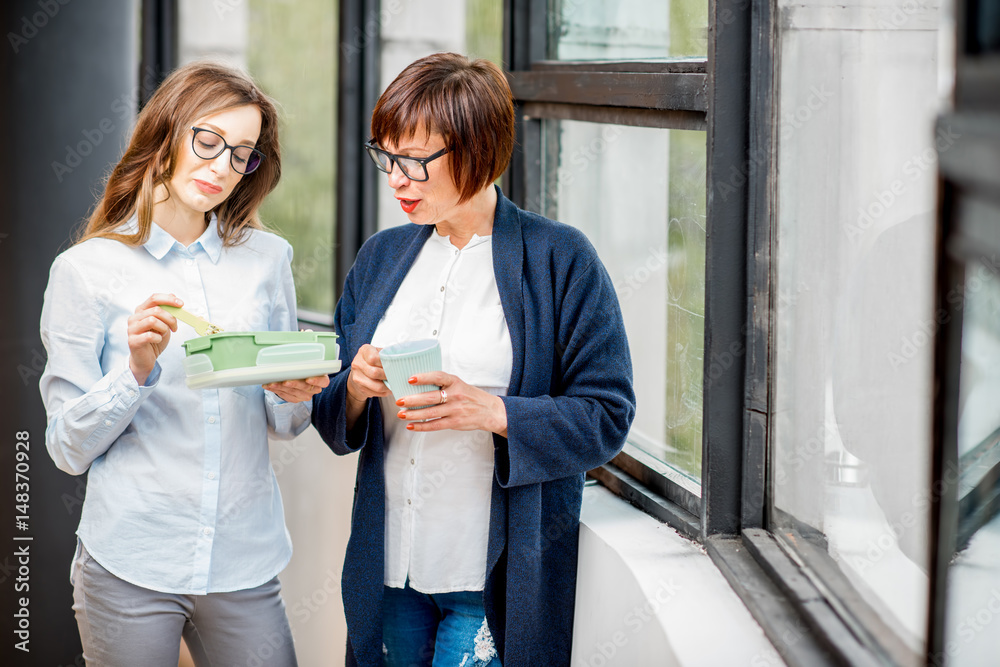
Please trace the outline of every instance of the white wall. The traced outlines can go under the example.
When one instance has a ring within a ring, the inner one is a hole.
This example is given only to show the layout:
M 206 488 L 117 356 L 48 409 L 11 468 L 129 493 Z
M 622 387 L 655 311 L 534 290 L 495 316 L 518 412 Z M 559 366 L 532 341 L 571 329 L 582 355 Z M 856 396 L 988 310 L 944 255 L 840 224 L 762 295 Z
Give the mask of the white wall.
M 292 537 L 294 552 L 290 564 L 280 576 L 282 591 L 296 645 L 299 663 L 305 667 L 316 666 L 333 667 L 344 664 L 346 626 L 340 588 L 341 573 L 350 527 L 350 518 L 357 461 L 357 455 L 342 457 L 333 454 L 312 426 L 293 441 L 271 442 L 271 459 L 280 485 L 288 529 Z

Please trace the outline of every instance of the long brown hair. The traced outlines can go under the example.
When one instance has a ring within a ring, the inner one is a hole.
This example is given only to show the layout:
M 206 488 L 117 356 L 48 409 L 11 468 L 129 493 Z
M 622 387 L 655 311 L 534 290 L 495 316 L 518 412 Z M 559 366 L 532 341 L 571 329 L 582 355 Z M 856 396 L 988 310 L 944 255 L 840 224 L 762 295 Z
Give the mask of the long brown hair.
M 235 107 L 254 104 L 259 110 L 262 118 L 260 135 L 255 147 L 266 156 L 256 171 L 242 177 L 228 198 L 205 216 L 207 221 L 213 211 L 219 219 L 219 233 L 224 245 L 234 245 L 244 240 L 248 229 L 263 229 L 257 211 L 266 195 L 275 188 L 280 178 L 281 165 L 277 106 L 245 73 L 216 63 L 198 62 L 178 68 L 165 79 L 140 113 L 126 151 L 109 176 L 103 194 L 78 238 L 78 243 L 94 237 L 110 238 L 135 247 L 145 243 L 150 233 L 154 203 L 154 188 L 169 181 L 172 176 L 177 155 L 189 136 L 191 124 L 198 118 Z M 138 230 L 133 234 L 124 234 L 116 230 L 134 216 L 138 219 Z

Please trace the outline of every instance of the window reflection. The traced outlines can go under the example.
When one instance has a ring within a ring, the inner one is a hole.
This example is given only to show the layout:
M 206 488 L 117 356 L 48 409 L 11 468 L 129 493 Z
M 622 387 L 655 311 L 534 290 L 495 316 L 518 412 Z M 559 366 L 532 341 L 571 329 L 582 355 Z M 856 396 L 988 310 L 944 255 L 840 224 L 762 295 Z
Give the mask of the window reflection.
M 996 558 L 1000 548 L 1000 389 L 1000 258 L 995 256 L 967 264 L 965 282 L 960 294 L 962 309 L 962 350 L 959 393 L 958 458 L 956 553 L 950 564 L 945 645 L 950 665 L 990 665 L 1000 653 L 1000 634 L 986 630 L 1000 614 L 1000 579 Z M 994 228 L 1000 223 L 1000 208 L 970 207 Z
M 824 578 L 830 590 L 857 592 L 868 616 L 901 641 L 911 657 L 922 651 L 927 627 L 931 438 L 934 314 L 934 274 L 936 151 L 948 146 L 948 136 L 933 136 L 938 103 L 938 10 L 931 5 L 894 23 L 856 3 L 833 7 L 823 2 L 782 2 L 777 81 L 777 172 L 773 352 L 771 512 L 776 532 Z
M 309 318 L 309 310 L 319 314 L 319 320 L 332 319 L 334 303 L 334 182 L 336 109 L 335 96 L 337 57 L 337 4 L 318 0 L 293 0 L 201 3 L 196 0 L 179 1 L 179 47 L 181 64 L 198 59 L 215 59 L 246 69 L 278 103 L 281 115 L 282 179 L 261 207 L 262 222 L 288 240 L 294 248 L 293 271 L 301 317 Z
M 549 0 L 549 58 L 557 60 L 646 59 L 672 59 L 688 57 L 705 57 L 707 53 L 707 26 L 708 0 L 670 0 L 651 3 L 647 0 Z
M 262 219 L 289 240 L 294 248 L 293 270 L 300 310 L 313 311 L 330 315 L 333 311 L 335 208 L 335 152 L 337 57 L 337 36 L 336 3 L 307 0 L 288 0 L 278 3 L 261 0 L 249 0 L 248 68 L 267 91 L 280 102 L 285 121 L 281 128 L 283 173 L 278 188 L 267 198 L 261 212 Z
M 621 303 L 631 350 L 638 406 L 629 441 L 697 481 L 701 478 L 705 251 L 705 133 L 550 120 L 544 126 L 545 183 L 543 210 L 547 216 L 582 229 L 594 244 L 610 274 Z

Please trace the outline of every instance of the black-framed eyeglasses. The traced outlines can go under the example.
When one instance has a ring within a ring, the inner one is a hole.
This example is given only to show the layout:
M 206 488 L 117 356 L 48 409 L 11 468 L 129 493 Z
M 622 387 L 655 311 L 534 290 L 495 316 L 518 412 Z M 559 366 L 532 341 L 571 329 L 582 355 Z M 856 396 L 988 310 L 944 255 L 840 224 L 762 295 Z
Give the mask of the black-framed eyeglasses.
M 413 181 L 427 181 L 429 177 L 426 165 L 447 153 L 449 149 L 445 148 L 425 158 L 418 158 L 409 156 L 392 154 L 375 146 L 373 140 L 369 140 L 364 145 L 370 157 L 380 171 L 390 174 L 393 163 L 397 164 L 405 177 Z
M 258 168 L 265 157 L 265 155 L 256 149 L 248 146 L 233 146 L 228 144 L 220 134 L 206 128 L 192 127 L 192 148 L 196 156 L 202 159 L 209 160 L 215 159 L 227 149 L 231 151 L 230 161 L 233 169 L 240 174 L 250 174 Z

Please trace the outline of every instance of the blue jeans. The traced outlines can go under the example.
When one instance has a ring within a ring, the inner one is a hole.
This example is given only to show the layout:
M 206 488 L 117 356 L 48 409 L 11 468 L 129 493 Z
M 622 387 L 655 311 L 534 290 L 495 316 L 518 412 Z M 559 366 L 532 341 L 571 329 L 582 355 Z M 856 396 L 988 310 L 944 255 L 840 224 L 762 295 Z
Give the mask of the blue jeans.
M 439 594 L 424 594 L 409 588 L 408 581 L 404 589 L 384 587 L 383 625 L 384 663 L 386 667 L 502 667 L 486 621 L 481 591 L 459 592 Z

